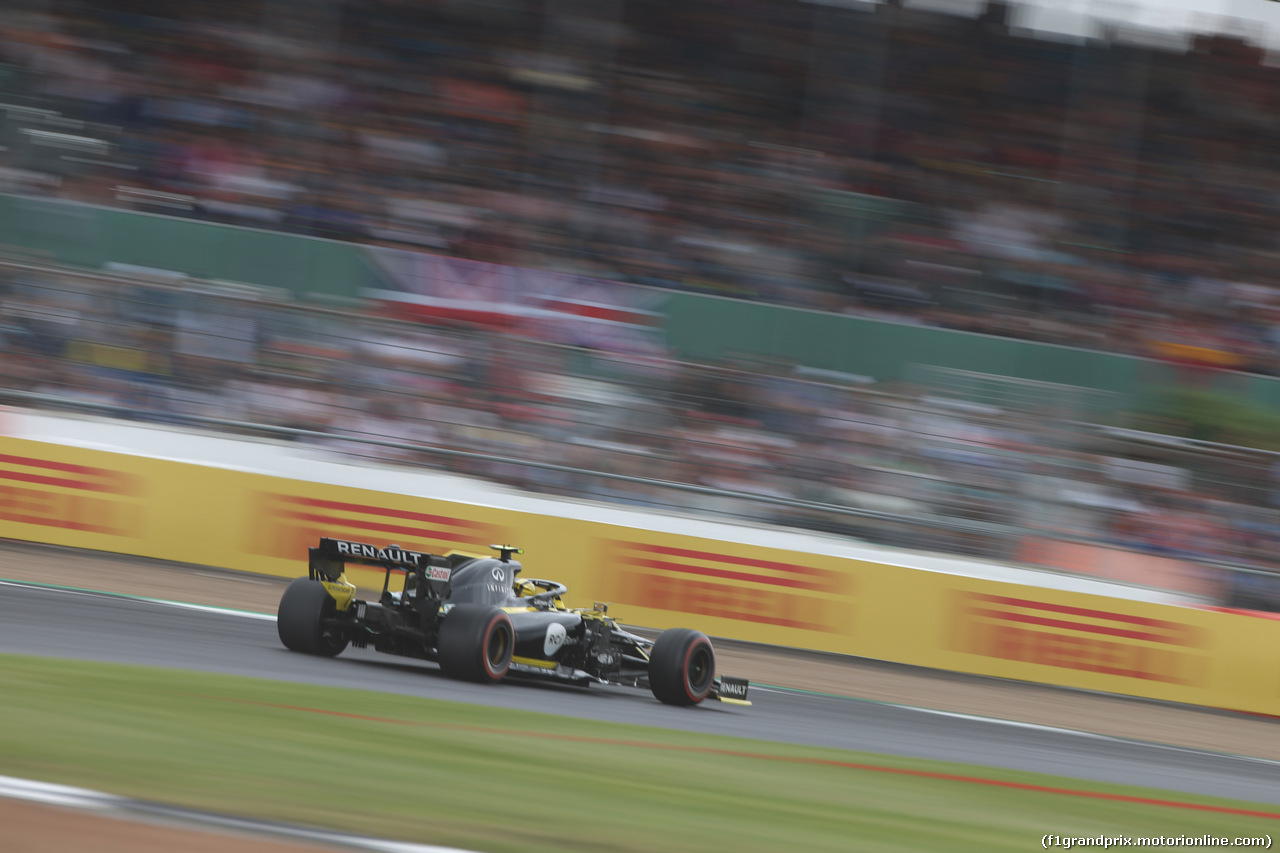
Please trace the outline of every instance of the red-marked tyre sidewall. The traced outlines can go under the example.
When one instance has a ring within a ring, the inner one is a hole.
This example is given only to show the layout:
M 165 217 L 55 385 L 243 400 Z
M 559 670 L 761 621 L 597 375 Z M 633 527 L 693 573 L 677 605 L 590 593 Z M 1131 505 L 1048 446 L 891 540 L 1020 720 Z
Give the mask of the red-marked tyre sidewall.
M 484 643 L 483 664 L 488 680 L 495 682 L 505 677 L 509 670 L 514 646 L 514 632 L 511 620 L 507 613 L 498 609 L 491 617 L 484 631 Z
M 682 668 L 684 673 L 682 685 L 691 704 L 699 703 L 708 696 L 714 676 L 714 655 L 709 639 L 704 636 L 699 638 L 689 645 Z M 701 677 L 692 674 L 699 668 L 705 669 L 707 676 Z M 700 668 L 696 664 L 696 659 L 700 656 L 704 659 Z
M 514 646 L 514 630 L 509 615 L 497 607 L 473 603 L 463 603 L 453 606 L 441 624 L 437 645 L 437 659 L 443 673 L 451 678 L 484 683 L 492 683 L 502 680 L 509 670 Z
M 709 695 L 714 681 L 715 671 L 714 649 L 705 634 L 693 630 L 677 628 L 663 632 L 656 641 L 650 655 L 649 679 L 651 692 L 664 704 L 687 706 L 698 704 Z

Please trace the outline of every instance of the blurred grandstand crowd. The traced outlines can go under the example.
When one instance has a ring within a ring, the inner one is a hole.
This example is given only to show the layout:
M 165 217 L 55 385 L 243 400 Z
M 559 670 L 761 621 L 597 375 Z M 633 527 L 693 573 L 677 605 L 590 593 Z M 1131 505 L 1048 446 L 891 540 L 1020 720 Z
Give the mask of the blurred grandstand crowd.
M 1280 196 L 1276 114 L 1280 70 L 1262 65 L 1262 50 L 1221 36 L 1197 38 L 1189 52 L 1140 47 L 1116 39 L 1077 45 L 1033 38 L 1005 27 L 1006 8 L 993 2 L 978 20 L 884 5 L 843 7 L 795 0 L 550 0 L 327 1 L 247 0 L 200 4 L 117 1 L 36 3 L 39 14 L 13 14 L 0 36 L 5 91 L 102 131 L 109 151 L 86 154 L 50 191 L 72 198 L 346 239 L 420 247 L 464 257 L 844 311 L 887 314 L 921 323 L 1125 352 L 1157 352 L 1273 374 L 1280 365 L 1280 300 L 1272 286 Z M 10 145 L 9 182 L 38 186 L 49 145 Z
M 1113 42 L 1065 44 L 1013 33 L 997 4 L 978 20 L 881 5 L 857 8 L 779 0 L 548 0 L 365 0 L 183 4 L 42 2 L 0 28 L 0 84 L 9 110 L 48 110 L 46 130 L 8 138 L 0 162 L 4 189 L 591 276 L 1268 373 L 1280 373 L 1280 293 L 1273 286 L 1280 193 L 1277 71 L 1245 42 L 1202 37 L 1185 53 Z M 1227 478 L 1173 465 L 1134 466 L 1050 409 L 1017 412 L 936 395 L 928 389 L 872 390 L 801 376 L 781 365 L 694 366 L 658 359 L 643 364 L 478 330 L 423 328 L 103 279 L 9 274 L 4 289 L 4 388 L 95 401 L 130 416 L 179 422 L 201 416 L 325 432 L 301 440 L 493 478 L 540 491 L 667 507 L 690 507 L 901 543 L 1017 560 L 1028 531 L 1201 561 L 1274 568 L 1280 537 L 1270 463 L 1253 457 Z M 414 450 L 349 442 L 369 436 L 422 446 Z M 68 139 L 87 140 L 80 157 L 63 157 Z M 682 491 L 641 480 L 701 486 Z M 833 513 L 799 501 L 854 509 Z
M 710 365 L 620 356 L 513 336 L 503 331 L 438 327 L 270 301 L 209 286 L 148 285 L 101 274 L 9 271 L 0 278 L 0 400 L 142 420 L 286 437 L 313 449 L 476 476 L 541 493 L 813 529 L 873 542 L 1045 565 L 1178 589 L 1215 602 L 1272 606 L 1280 602 L 1268 579 L 1229 571 L 1238 566 L 1269 573 L 1280 569 L 1280 514 L 1275 510 L 1273 454 L 1242 449 L 1226 456 L 1148 447 L 1082 419 L 1090 409 L 1034 394 L 1031 401 L 964 393 L 963 378 L 943 370 L 936 381 L 901 387 L 866 386 L 843 376 L 763 362 Z M 1087 543 L 1172 559 L 1152 570 L 1117 572 L 1089 563 L 1101 555 L 1064 557 L 1044 542 Z

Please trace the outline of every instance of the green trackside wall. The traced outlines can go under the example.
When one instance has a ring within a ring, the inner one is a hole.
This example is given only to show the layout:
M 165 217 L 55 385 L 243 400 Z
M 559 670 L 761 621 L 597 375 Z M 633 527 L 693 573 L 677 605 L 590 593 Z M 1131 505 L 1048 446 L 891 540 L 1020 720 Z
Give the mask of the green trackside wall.
M 1147 359 L 941 329 L 774 306 L 704 295 L 680 293 L 671 295 L 666 305 L 668 342 L 684 357 L 714 360 L 737 355 L 777 358 L 786 362 L 864 376 L 883 382 L 912 381 L 911 365 L 933 365 L 986 374 L 1083 387 L 1122 394 L 1132 403 L 1176 376 L 1172 368 Z M 1221 373 L 1213 380 L 1216 387 L 1232 390 L 1262 404 L 1280 409 L 1280 382 L 1271 377 Z
M 12 247 L 25 255 L 96 270 L 111 262 L 182 272 L 201 279 L 224 280 L 286 289 L 298 296 L 356 299 L 364 288 L 384 286 L 358 245 L 340 242 L 53 200 L 0 195 L 0 247 Z
M 1273 377 L 1261 376 L 1250 376 L 1244 382 L 1250 398 L 1271 408 L 1280 410 L 1280 381 Z
M 713 360 L 735 355 L 766 356 L 796 364 L 866 376 L 882 382 L 911 381 L 911 365 L 921 364 L 1117 392 L 1133 400 L 1170 375 L 1169 370 L 1144 359 L 967 333 L 795 309 L 698 294 L 671 293 L 665 303 L 667 340 L 682 357 Z M 32 257 L 96 270 L 111 262 L 184 272 L 196 278 L 224 280 L 287 289 L 299 297 L 357 299 L 363 289 L 386 286 L 360 245 L 54 200 L 0 194 L 0 248 L 10 247 Z M 1270 377 L 1235 375 L 1216 379 L 1216 384 L 1280 410 L 1280 381 Z
M 738 354 L 776 357 L 787 362 L 870 377 L 879 381 L 907 381 L 911 364 L 935 365 L 969 371 L 1093 388 L 1129 394 L 1140 379 L 1142 360 L 1123 356 L 919 326 L 689 294 L 676 294 L 668 301 L 668 341 L 685 356 L 714 359 Z

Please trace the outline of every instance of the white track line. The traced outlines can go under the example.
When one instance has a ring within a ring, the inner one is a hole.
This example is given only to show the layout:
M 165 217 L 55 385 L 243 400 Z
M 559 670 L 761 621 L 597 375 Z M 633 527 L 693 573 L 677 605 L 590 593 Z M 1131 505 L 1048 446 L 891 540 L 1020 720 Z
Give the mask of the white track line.
M 204 827 L 227 829 L 260 835 L 314 841 L 378 853 L 475 853 L 467 850 L 378 839 L 210 814 L 124 798 L 90 790 L 5 776 L 0 776 L 0 797 L 36 802 L 58 806 L 109 812 L 124 816 L 157 816 L 181 821 Z
M 1055 734 L 1112 742 L 1213 757 L 1257 763 L 1280 767 L 1280 761 L 1235 753 L 1223 752 L 1103 734 L 1048 725 L 909 705 L 897 703 L 838 696 L 834 694 L 818 694 L 839 699 L 848 699 L 852 701 L 868 701 L 908 711 L 971 721 L 991 725 L 1032 730 Z M 798 692 L 785 688 L 779 689 L 761 685 L 752 685 L 752 692 L 770 692 L 794 695 Z
M 1085 731 L 1019 721 L 891 703 L 886 703 L 895 707 L 917 712 L 978 722 L 1080 737 L 1198 755 L 1251 762 L 1280 767 L 1280 761 L 1233 753 L 1228 753 L 1103 734 Z
M 277 619 L 276 615 L 231 609 L 220 607 L 194 604 L 134 596 L 121 596 L 130 599 L 170 607 L 225 615 L 229 615 L 258 620 L 275 622 Z
M 108 810 L 114 797 L 90 790 L 4 776 L 0 776 L 0 796 L 54 805 L 88 809 Z
M 276 615 L 259 613 L 215 606 L 202 605 L 134 595 L 101 591 L 85 590 L 48 584 L 0 580 L 0 586 L 9 586 L 55 593 L 88 597 L 98 597 L 113 598 L 153 604 L 175 608 L 268 621 L 276 621 Z

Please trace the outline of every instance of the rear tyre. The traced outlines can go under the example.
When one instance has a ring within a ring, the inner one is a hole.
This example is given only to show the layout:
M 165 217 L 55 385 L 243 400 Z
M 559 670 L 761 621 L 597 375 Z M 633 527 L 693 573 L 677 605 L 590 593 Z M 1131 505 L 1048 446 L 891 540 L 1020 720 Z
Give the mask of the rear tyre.
M 345 632 L 335 629 L 326 629 L 322 622 L 336 613 L 336 602 L 321 583 L 307 578 L 297 578 L 286 588 L 279 605 L 277 620 L 278 634 L 283 644 L 291 650 L 309 654 L 332 657 L 338 655 L 347 647 L 349 640 Z
M 700 632 L 688 629 L 677 628 L 664 631 L 657 639 L 650 653 L 649 672 L 650 689 L 657 699 L 666 704 L 685 706 L 697 705 L 710 694 L 715 674 L 715 656 L 710 640 Z
M 494 683 L 501 680 L 509 670 L 514 647 L 514 632 L 510 617 L 499 608 L 475 603 L 461 603 L 452 607 L 442 621 L 438 637 L 437 658 L 441 669 L 446 676 L 457 679 L 485 683 Z

